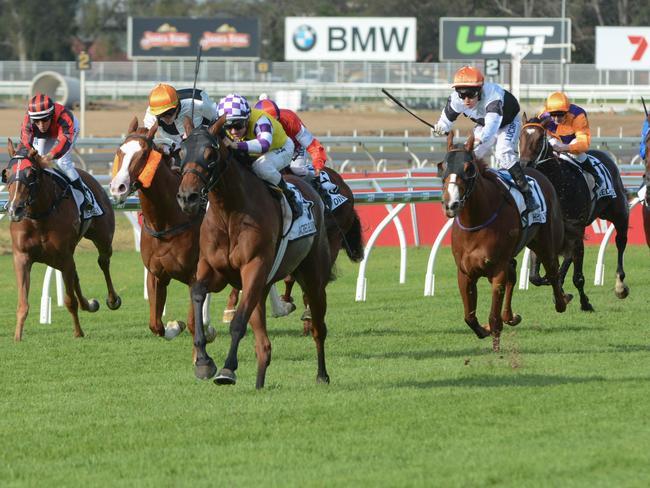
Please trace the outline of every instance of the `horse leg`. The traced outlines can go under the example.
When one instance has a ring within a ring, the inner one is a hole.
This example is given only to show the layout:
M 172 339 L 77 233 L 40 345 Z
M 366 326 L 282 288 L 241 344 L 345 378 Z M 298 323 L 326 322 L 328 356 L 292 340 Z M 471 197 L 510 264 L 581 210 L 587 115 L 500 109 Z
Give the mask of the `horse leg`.
M 480 340 L 490 335 L 490 332 L 481 326 L 476 317 L 477 295 L 477 291 L 476 280 L 471 278 L 463 273 L 459 269 L 457 273 L 458 284 L 464 307 L 464 319 L 466 323 L 475 333 Z
M 102 249 L 98 246 L 99 255 L 98 258 L 98 264 L 103 273 L 107 287 L 108 293 L 106 300 L 107 307 L 111 310 L 116 310 L 120 308 L 121 304 L 121 298 L 115 291 L 110 272 L 110 262 L 112 254 L 112 246 L 109 246 L 108 249 Z
M 574 261 L 574 256 L 570 257 L 564 257 L 558 273 L 558 277 L 560 285 L 563 286 L 565 281 L 566 276 L 569 268 Z M 575 244 L 574 249 L 574 253 L 577 252 L 575 246 L 581 245 L 582 241 L 580 241 Z M 583 251 L 584 253 L 584 248 Z
M 627 244 L 628 222 L 628 218 L 622 218 L 621 220 L 617 219 L 618 225 L 615 222 L 616 236 L 615 240 L 618 253 L 617 258 L 617 266 L 615 292 L 616 296 L 620 299 L 626 298 L 629 294 L 629 287 L 624 283 L 625 275 L 623 263 L 624 261 L 624 254 Z
M 16 273 L 16 278 L 18 293 L 18 302 L 16 314 L 16 324 L 14 340 L 18 342 L 22 340 L 23 329 L 29 310 L 29 303 L 28 299 L 30 286 L 30 274 L 32 266 L 32 262 L 29 258 L 27 254 L 14 252 L 14 265 Z
M 513 314 L 512 309 L 512 297 L 517 278 L 516 268 L 517 264 L 515 259 L 512 259 L 509 264 L 507 270 L 506 288 L 505 293 L 504 306 L 502 314 L 502 321 L 511 326 L 517 326 L 521 321 L 521 316 L 518 314 Z
M 311 335 L 312 331 L 312 314 L 307 295 L 303 292 L 303 302 L 305 309 L 300 319 L 303 321 L 303 336 Z
M 508 278 L 508 271 L 507 267 L 511 265 L 509 262 L 504 269 L 498 270 L 493 276 L 491 281 L 492 289 L 492 297 L 491 308 L 489 318 L 489 329 L 492 335 L 493 341 L 493 351 L 497 353 L 500 349 L 500 337 L 503 325 L 502 317 L 501 316 Z
M 194 347 L 193 352 L 195 371 L 195 376 L 200 379 L 209 379 L 215 376 L 217 369 L 215 363 L 206 351 L 206 337 L 203 325 L 203 320 L 202 309 L 207 293 L 207 285 L 201 281 L 196 281 L 190 288 L 191 303 L 194 310 L 194 317 L 195 323 L 194 327 L 193 344 Z
M 74 333 L 74 337 L 83 337 L 84 335 L 80 325 L 78 314 L 79 303 L 76 297 L 80 295 L 80 287 L 75 265 L 75 264 L 71 256 L 64 264 L 62 269 L 62 273 L 65 289 L 65 305 L 73 319 Z
M 317 383 L 330 383 L 330 378 L 326 370 L 325 353 L 325 342 L 327 335 L 327 327 L 325 322 L 325 318 L 327 307 L 327 300 L 325 288 L 327 283 L 327 275 L 325 270 L 312 278 L 305 272 L 305 280 L 300 282 L 304 292 L 305 301 L 309 303 L 311 314 L 311 333 L 316 345 L 317 355 Z
M 579 292 L 581 307 L 582 311 L 594 312 L 594 307 L 590 304 L 589 299 L 584 291 L 585 280 L 583 272 L 584 250 L 584 244 L 581 242 L 577 244 L 574 253 L 573 261 L 574 266 L 573 279 L 573 283 Z
M 536 286 L 549 285 L 548 280 L 544 277 L 540 277 L 540 261 L 535 253 L 531 252 L 530 256 L 531 262 L 531 274 L 529 278 L 530 283 Z
M 92 313 L 96 312 L 99 308 L 99 302 L 95 299 L 87 300 L 84 296 L 81 289 L 78 274 L 76 270 L 76 266 L 74 262 L 73 258 L 71 258 L 72 262 L 72 266 L 73 288 L 77 298 L 82 310 Z
M 163 281 L 152 273 L 148 271 L 147 276 L 147 289 L 149 300 L 150 312 L 149 327 L 152 333 L 160 337 L 165 337 L 166 333 L 165 328 L 162 322 L 162 316 L 166 300 L 167 292 L 167 287 L 169 280 Z
M 229 323 L 233 320 L 235 312 L 239 298 L 240 290 L 234 287 L 233 287 L 228 297 L 227 303 L 225 308 L 223 312 L 222 321 L 224 323 Z
M 559 262 L 556 255 L 552 255 L 548 252 L 540 253 L 542 251 L 538 252 L 538 256 L 544 266 L 546 277 L 551 285 L 553 292 L 555 307 L 557 312 L 561 313 L 565 311 L 567 304 L 572 300 L 572 295 L 568 294 L 565 294 L 560 280 L 559 271 Z
M 255 340 L 255 347 L 258 365 L 256 384 L 256 389 L 264 388 L 266 371 L 271 361 L 271 344 L 267 334 L 266 321 L 266 300 L 262 299 L 253 310 L 250 319 L 251 326 L 254 332 Z

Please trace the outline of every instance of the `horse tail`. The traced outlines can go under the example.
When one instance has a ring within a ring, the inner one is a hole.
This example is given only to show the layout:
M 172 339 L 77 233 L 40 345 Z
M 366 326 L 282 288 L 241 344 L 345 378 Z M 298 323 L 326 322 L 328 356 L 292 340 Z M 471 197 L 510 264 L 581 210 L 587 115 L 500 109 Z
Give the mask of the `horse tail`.
M 361 262 L 364 258 L 364 248 L 361 224 L 359 217 L 356 211 L 354 211 L 354 219 L 352 224 L 343 237 L 343 242 L 346 253 L 351 261 L 356 262 Z

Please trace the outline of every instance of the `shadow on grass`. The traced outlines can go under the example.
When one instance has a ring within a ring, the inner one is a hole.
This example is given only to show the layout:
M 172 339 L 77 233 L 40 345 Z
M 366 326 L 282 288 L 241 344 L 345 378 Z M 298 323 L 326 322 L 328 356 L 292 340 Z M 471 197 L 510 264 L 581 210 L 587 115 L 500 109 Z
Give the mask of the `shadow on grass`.
M 480 375 L 455 379 L 444 379 L 424 381 L 407 381 L 395 386 L 399 388 L 418 388 L 425 389 L 451 387 L 471 388 L 480 387 L 486 388 L 497 387 L 543 387 L 572 384 L 598 383 L 599 382 L 622 381 L 618 379 L 607 379 L 601 376 L 582 377 L 517 374 L 516 375 L 498 376 Z M 625 379 L 626 382 L 632 379 Z M 641 381 L 641 378 L 635 379 Z

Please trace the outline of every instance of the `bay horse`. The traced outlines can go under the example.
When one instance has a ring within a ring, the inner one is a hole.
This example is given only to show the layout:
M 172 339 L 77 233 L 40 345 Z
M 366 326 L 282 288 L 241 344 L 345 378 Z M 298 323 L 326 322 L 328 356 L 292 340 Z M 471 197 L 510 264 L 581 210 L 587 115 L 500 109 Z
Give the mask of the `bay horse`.
M 522 228 L 519 213 L 515 202 L 497 176 L 472 154 L 474 137 L 470 136 L 465 146 L 454 146 L 452 132 L 448 136 L 448 151 L 443 161 L 437 165 L 443 184 L 443 208 L 447 217 L 454 218 L 451 237 L 452 251 L 457 267 L 458 284 L 464 307 L 464 320 L 480 339 L 492 334 L 493 350 L 498 351 L 503 323 L 514 326 L 520 323 L 521 315 L 513 314 L 512 305 L 513 288 L 516 282 L 516 265 L 515 256 L 524 245 L 535 251 L 544 265 L 548 278 L 552 285 L 556 312 L 564 312 L 571 297 L 565 294 L 560 283 L 558 255 L 562 252 L 564 241 L 564 225 L 558 200 L 554 189 L 546 177 L 537 171 L 528 169 L 526 173 L 538 182 L 546 202 L 547 210 L 546 223 L 535 224 L 527 229 Z M 488 325 L 481 326 L 476 316 L 477 304 L 477 282 L 480 277 L 486 277 L 492 285 L 492 300 Z
M 15 341 L 22 341 L 24 324 L 29 312 L 30 273 L 34 262 L 43 263 L 62 272 L 65 289 L 65 305 L 72 317 L 75 337 L 84 337 L 78 315 L 79 304 L 84 311 L 97 312 L 100 303 L 95 299 L 87 300 L 82 293 L 73 255 L 76 247 L 82 236 L 92 241 L 98 251 L 98 263 L 104 275 L 108 292 L 106 303 L 109 309 L 114 310 L 121 306 L 121 299 L 115 291 L 110 274 L 110 263 L 115 225 L 114 211 L 106 194 L 98 182 L 84 170 L 78 170 L 81 178 L 93 194 L 103 211 L 103 215 L 82 220 L 78 207 L 72 195 L 70 185 L 59 184 L 53 175 L 45 170 L 48 166 L 34 148 L 20 148 L 18 153 L 10 139 L 7 148 L 10 158 L 9 166 L 2 171 L 2 181 L 8 186 L 8 211 L 11 221 L 10 228 L 14 264 L 18 293 L 18 303 L 16 315 Z
M 354 196 L 352 191 L 338 172 L 331 168 L 326 167 L 321 170 L 328 174 L 329 179 L 338 189 L 340 195 L 344 196 L 347 200 L 332 211 L 325 205 L 325 222 L 330 251 L 330 257 L 333 267 L 341 249 L 344 249 L 349 259 L 353 262 L 361 262 L 364 257 L 364 248 L 361 223 L 354 206 Z M 291 294 L 295 280 L 290 275 L 284 279 L 285 287 L 285 293 L 279 297 L 284 306 L 283 315 L 287 315 L 296 309 Z M 224 322 L 231 322 L 239 297 L 239 290 L 232 288 L 224 313 Z M 303 334 L 308 335 L 311 329 L 311 314 L 305 295 L 303 295 L 305 310 L 301 318 L 304 322 Z
M 324 318 L 326 311 L 326 286 L 330 279 L 331 267 L 322 203 L 316 192 L 299 178 L 287 177 L 311 203 L 316 234 L 289 242 L 281 263 L 276 267 L 274 262 L 281 240 L 283 227 L 279 199 L 274 198 L 265 184 L 250 169 L 236 160 L 231 150 L 220 143 L 226 117 L 222 117 L 208 128 L 202 127 L 194 128 L 188 117 L 184 122 L 187 138 L 183 141 L 181 151 L 182 179 L 177 195 L 180 207 L 190 215 L 199 212 L 206 197 L 210 203 L 200 231 L 200 250 L 196 280 L 192 286 L 191 295 L 194 304 L 196 321 L 194 344 L 196 354 L 195 375 L 201 379 L 213 378 L 217 370 L 214 362 L 205 350 L 206 343 L 201 322 L 200 307 L 208 291 L 219 291 L 230 285 L 242 290 L 242 296 L 230 325 L 231 343 L 224 365 L 215 378 L 216 384 L 235 384 L 238 364 L 238 348 L 249 321 L 254 332 L 257 367 L 256 388 L 264 387 L 266 371 L 271 361 L 271 345 L 266 328 L 266 298 L 272 283 L 292 274 L 306 294 L 312 311 L 312 331 L 317 353 L 317 381 L 329 383 L 325 360 L 325 343 L 327 329 Z
M 176 321 L 163 325 L 162 316 L 166 301 L 168 286 L 172 278 L 190 286 L 194 282 L 199 253 L 199 232 L 203 214 L 199 213 L 190 218 L 180 208 L 176 200 L 176 192 L 180 183 L 180 173 L 171 169 L 171 157 L 154 144 L 154 137 L 158 128 L 157 122 L 149 130 L 138 126 L 138 118 L 134 117 L 128 127 L 127 136 L 116 153 L 113 165 L 113 177 L 109 186 L 112 197 L 119 203 L 123 203 L 130 194 L 138 192 L 143 218 L 140 246 L 141 257 L 147 270 L 147 288 L 149 300 L 149 328 L 153 334 L 171 340 L 185 328 L 184 322 Z M 187 323 L 190 333 L 194 333 L 194 309 L 190 301 Z M 217 332 L 210 326 L 206 332 L 209 341 L 213 340 Z
M 643 182 L 646 188 L 645 196 L 642 207 L 642 213 L 645 237 L 648 247 L 650 247 L 650 189 L 648 188 L 650 185 L 650 131 L 647 132 L 645 139 L 641 142 L 645 147 L 645 157 L 644 164 L 645 170 Z M 650 114 L 645 118 L 650 124 Z
M 615 293 L 618 298 L 623 299 L 629 295 L 629 287 L 624 283 L 625 275 L 623 264 L 628 232 L 629 210 L 627 195 L 616 163 L 604 151 L 592 150 L 587 152 L 599 159 L 609 170 L 616 194 L 615 198 L 600 198 L 593 206 L 591 192 L 581 172 L 573 165 L 563 162 L 554 152 L 546 134 L 546 126 L 551 119 L 540 120 L 536 117 L 528 120 L 524 114 L 519 144 L 522 167 L 534 167 L 548 177 L 558 194 L 564 218 L 578 232 L 569 232 L 567 237 L 571 251 L 561 265 L 560 276 L 562 283 L 572 262 L 574 264 L 573 283 L 580 295 L 581 311 L 595 311 L 584 290 L 585 279 L 583 272 L 584 250 L 584 229 L 597 218 L 605 219 L 614 224 L 616 231 L 617 263 Z M 530 280 L 534 285 L 546 284 L 546 280 L 539 276 L 539 267 L 534 265 Z

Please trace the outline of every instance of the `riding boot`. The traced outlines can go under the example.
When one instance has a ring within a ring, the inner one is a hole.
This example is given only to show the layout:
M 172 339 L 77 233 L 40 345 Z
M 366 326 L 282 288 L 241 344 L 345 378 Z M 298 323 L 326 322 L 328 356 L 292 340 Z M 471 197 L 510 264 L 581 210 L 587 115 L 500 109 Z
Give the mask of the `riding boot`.
M 583 170 L 593 176 L 595 183 L 597 188 L 603 188 L 604 183 L 600 175 L 592 163 L 591 159 L 588 155 L 583 162 L 580 163 Z
M 539 204 L 534 199 L 522 168 L 519 162 L 517 162 L 512 166 L 508 170 L 518 188 L 524 197 L 525 202 L 528 212 L 539 209 Z
M 93 209 L 93 197 L 89 194 L 90 190 L 85 187 L 82 183 L 80 177 L 70 182 L 71 186 L 82 193 L 84 199 L 81 206 L 82 211 L 89 211 Z
M 285 179 L 281 178 L 277 186 L 281 189 L 287 199 L 289 205 L 291 209 L 294 219 L 298 218 L 302 215 L 303 211 L 302 206 L 297 201 L 294 192 L 289 189 L 286 184 Z

